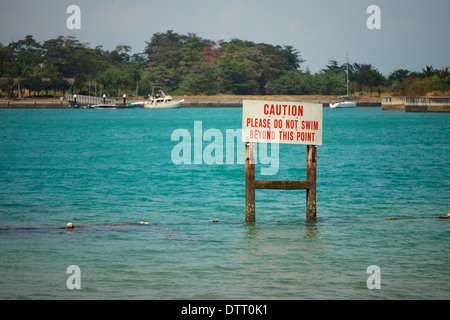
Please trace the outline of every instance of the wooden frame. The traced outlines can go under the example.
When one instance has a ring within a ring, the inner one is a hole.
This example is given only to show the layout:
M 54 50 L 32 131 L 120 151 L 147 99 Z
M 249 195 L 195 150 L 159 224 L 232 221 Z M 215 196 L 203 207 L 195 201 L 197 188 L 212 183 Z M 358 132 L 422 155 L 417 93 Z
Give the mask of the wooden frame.
M 247 142 L 245 145 L 245 181 L 246 203 L 246 210 L 245 221 L 255 221 L 255 189 L 271 189 L 294 190 L 306 190 L 306 219 L 314 221 L 316 220 L 316 182 L 317 160 L 317 145 L 307 145 L 307 161 L 306 174 L 307 180 L 255 180 L 255 143 L 251 142 Z

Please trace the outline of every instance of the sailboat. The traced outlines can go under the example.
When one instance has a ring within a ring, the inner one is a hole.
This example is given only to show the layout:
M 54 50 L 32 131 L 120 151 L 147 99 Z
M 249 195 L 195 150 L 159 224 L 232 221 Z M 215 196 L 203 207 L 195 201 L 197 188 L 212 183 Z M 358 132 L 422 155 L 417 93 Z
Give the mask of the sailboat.
M 349 82 L 348 75 L 349 77 L 348 65 L 349 67 L 348 58 L 348 52 L 347 54 L 347 94 L 348 95 L 339 97 L 337 102 L 331 101 L 329 105 L 331 109 L 332 108 L 352 108 L 356 107 L 357 102 L 349 100 Z

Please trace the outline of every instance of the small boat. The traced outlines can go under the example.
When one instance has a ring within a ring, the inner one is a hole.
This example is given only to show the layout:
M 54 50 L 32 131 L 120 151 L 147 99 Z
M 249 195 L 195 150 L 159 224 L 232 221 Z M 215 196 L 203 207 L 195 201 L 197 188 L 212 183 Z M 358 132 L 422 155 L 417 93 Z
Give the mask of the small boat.
M 110 104 L 107 103 L 103 104 L 99 104 L 91 105 L 90 108 L 97 109 L 126 109 L 137 108 L 137 106 L 134 106 L 132 103 L 128 104 L 118 104 L 114 103 Z
M 331 109 L 332 108 L 353 108 L 357 106 L 357 102 L 348 100 L 348 96 L 341 96 L 343 97 L 339 97 L 337 102 L 331 101 L 329 105 Z
M 174 101 L 173 101 L 171 96 L 170 95 L 166 95 L 162 90 L 159 90 L 158 94 L 154 95 L 152 94 L 146 102 L 145 100 L 142 106 L 143 108 L 150 109 L 162 109 L 177 108 L 181 107 L 182 103 L 185 99 Z M 137 106 L 142 104 L 140 102 L 136 102 Z
M 118 106 L 117 105 L 109 104 L 98 104 L 94 105 L 91 105 L 90 108 L 97 109 L 117 109 Z
M 131 102 L 129 105 L 130 108 L 138 109 L 139 108 L 143 108 L 146 102 L 147 101 L 137 101 L 135 102 Z
M 349 81 L 348 74 L 349 76 L 348 65 L 349 67 L 348 58 L 348 52 L 347 54 L 347 94 L 348 95 L 339 97 L 337 102 L 335 102 L 331 101 L 329 105 L 331 109 L 332 108 L 353 108 L 357 106 L 357 102 L 348 100 L 349 88 Z
M 117 109 L 128 108 L 128 106 L 127 105 L 123 105 L 111 104 L 106 103 L 104 104 L 99 104 L 91 105 L 90 108 L 95 109 Z

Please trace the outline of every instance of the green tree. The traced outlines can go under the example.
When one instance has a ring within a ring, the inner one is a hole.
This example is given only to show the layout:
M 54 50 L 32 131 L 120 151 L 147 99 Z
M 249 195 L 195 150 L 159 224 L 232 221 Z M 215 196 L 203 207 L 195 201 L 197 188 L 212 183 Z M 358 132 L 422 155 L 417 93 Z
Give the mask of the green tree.
M 38 92 L 42 90 L 43 88 L 43 84 L 42 77 L 39 75 L 32 75 L 27 77 L 23 84 L 25 88 L 27 88 L 31 91 L 36 91 Z
M 63 93 L 67 90 L 68 90 L 70 86 L 68 82 L 61 76 L 54 75 L 51 79 L 50 84 L 50 86 L 53 90 L 58 91 Z
M 203 63 L 198 65 L 191 70 L 188 74 L 184 76 L 180 84 L 180 89 L 182 93 L 187 94 L 191 94 L 195 95 L 200 94 L 213 94 L 217 93 L 216 82 L 216 70 L 215 66 L 208 65 L 207 63 Z
M 242 41 L 234 38 L 230 43 L 227 44 L 219 61 L 219 68 L 227 68 L 221 72 L 229 75 L 231 69 L 235 68 L 234 71 L 241 75 L 237 77 L 240 89 L 247 88 L 244 91 L 252 92 L 252 94 L 264 94 L 271 93 L 274 82 L 280 76 L 288 69 L 288 64 L 283 55 L 283 52 L 274 46 L 267 44 L 258 44 L 248 41 Z M 241 74 L 245 69 L 249 69 L 247 77 L 245 77 Z M 253 90 L 255 81 L 257 85 L 256 92 Z M 237 63 L 231 63 L 230 60 L 237 60 Z M 229 81 L 229 77 L 225 77 L 226 81 Z
M 372 69 L 372 67 L 369 63 L 369 65 L 361 65 L 364 67 L 359 67 L 356 72 L 351 75 L 351 79 L 356 81 L 361 87 L 363 93 L 368 86 L 371 95 L 372 95 L 373 89 L 380 86 L 384 83 L 385 79 L 382 74 L 375 69 Z
M 315 88 L 314 91 L 316 94 L 329 95 L 342 95 L 346 93 L 346 75 L 342 73 L 337 73 L 331 70 L 325 72 L 321 71 L 313 75 L 313 84 Z
M 147 56 L 147 60 L 150 66 L 163 66 L 167 68 L 173 68 L 178 65 L 181 60 L 181 49 L 183 45 L 183 36 L 173 32 L 172 30 L 169 30 L 165 33 L 157 33 L 153 35 L 150 42 L 146 42 L 147 44 L 144 52 Z
M 290 70 L 286 72 L 275 81 L 273 88 L 273 93 L 283 95 L 306 95 L 314 93 L 313 81 L 313 77 L 308 73 L 304 73 L 298 70 Z
M 346 72 L 346 66 L 345 64 L 340 66 L 336 60 L 329 60 L 328 65 L 325 66 L 327 67 L 321 70 L 324 72 L 332 71 L 336 73 L 341 73 Z
M 22 64 L 25 68 L 29 70 L 34 69 L 40 67 L 42 60 L 42 52 L 43 50 L 41 44 L 34 40 L 33 36 L 27 35 L 25 39 L 10 43 L 6 49 L 8 51 L 9 55 L 10 62 L 14 64 Z
M 66 37 L 60 36 L 55 39 L 50 39 L 44 42 L 43 46 L 44 50 L 44 69 L 55 69 L 61 74 L 65 77 L 70 78 L 74 77 L 78 71 L 79 65 L 78 56 L 77 52 L 82 49 L 82 45 L 73 37 Z
M 5 48 L 4 48 L 2 43 L 0 43 L 0 77 L 2 77 L 5 75 L 6 71 L 6 57 L 7 57 Z
M 426 68 L 424 69 L 422 69 L 423 75 L 426 77 L 431 77 L 436 74 L 436 70 L 431 66 L 426 65 Z
M 301 53 L 291 45 L 284 45 L 281 49 L 282 54 L 283 56 L 286 61 L 287 70 L 297 70 L 300 68 L 300 64 L 306 61 L 301 57 Z M 277 47 L 278 50 L 281 47 Z
M 447 66 L 438 72 L 439 76 L 444 84 L 445 85 L 449 85 L 450 83 L 450 74 L 449 67 Z
M 365 90 L 368 85 L 369 78 L 369 74 L 373 67 L 372 64 L 366 64 L 354 63 L 352 66 L 352 72 L 350 72 L 349 77 L 350 80 L 355 82 L 360 89 L 361 92 L 365 92 Z
M 22 84 L 28 75 L 31 69 L 26 65 L 22 63 L 18 62 L 17 62 L 13 64 L 13 67 L 11 71 L 10 70 L 10 75 L 12 75 L 12 77 L 17 79 L 17 87 L 19 94 L 19 96 L 22 92 Z
M 388 80 L 392 81 L 396 80 L 398 81 L 402 81 L 411 74 L 409 70 L 401 69 L 397 69 L 389 74 L 388 79 Z
M 228 54 L 221 57 L 218 63 L 218 75 L 220 82 L 219 90 L 224 93 L 245 95 L 248 94 L 256 94 L 258 90 L 258 85 L 255 72 L 250 62 L 246 60 L 239 60 Z
M 272 93 L 272 89 L 274 81 L 280 76 L 284 73 L 284 70 L 289 69 L 288 64 L 283 55 L 278 49 L 271 45 L 265 44 L 257 44 L 254 49 L 256 50 L 251 50 L 250 59 L 256 64 L 254 67 L 256 71 L 257 76 L 257 80 L 259 87 L 259 94 L 263 95 Z
M 386 80 L 384 76 L 379 72 L 376 70 L 370 70 L 369 72 L 368 70 L 367 81 L 367 85 L 368 85 L 370 92 L 371 97 L 372 95 L 372 93 L 375 88 L 378 88 L 383 85 Z
M 105 52 L 99 47 L 92 49 L 86 43 L 82 44 L 76 38 L 59 36 L 58 38 L 45 41 L 43 45 L 44 51 L 44 61 L 43 65 L 44 73 L 50 73 L 52 74 L 56 72 L 66 78 L 78 78 L 76 81 L 79 88 L 83 87 L 83 83 L 87 81 L 93 81 L 99 72 L 106 70 L 112 64 L 110 55 Z M 120 48 L 126 48 L 126 45 Z M 118 49 L 118 51 L 123 52 Z
M 151 88 L 155 86 L 160 88 L 164 88 L 166 90 L 172 91 L 178 88 L 178 86 L 182 78 L 172 69 L 162 65 L 157 65 L 155 66 L 149 66 L 143 71 L 142 76 L 142 80 L 145 88 Z
M 2 50 L 2 60 L 1 66 L 3 74 L 8 77 L 17 79 L 17 88 L 20 95 L 25 81 L 27 77 L 31 75 L 33 71 L 40 67 L 42 60 L 42 47 L 31 35 L 27 35 L 23 40 L 12 42 Z
M 117 45 L 115 49 L 110 53 L 110 57 L 113 64 L 119 65 L 123 63 L 129 62 L 131 58 L 129 54 L 130 50 L 131 52 L 131 48 L 130 46 L 119 44 L 121 45 Z

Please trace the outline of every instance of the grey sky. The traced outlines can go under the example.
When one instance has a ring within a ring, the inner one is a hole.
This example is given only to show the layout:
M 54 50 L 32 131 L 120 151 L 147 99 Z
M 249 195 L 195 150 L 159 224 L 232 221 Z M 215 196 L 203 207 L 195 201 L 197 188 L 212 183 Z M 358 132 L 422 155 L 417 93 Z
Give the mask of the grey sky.
M 181 34 L 194 33 L 203 38 L 213 40 L 229 40 L 233 38 L 277 45 L 291 45 L 300 51 L 305 61 L 301 66 L 303 70 L 307 67 L 314 73 L 325 67 L 329 60 L 336 60 L 343 64 L 348 51 L 350 62 L 371 63 L 384 75 L 401 68 L 419 72 L 428 64 L 437 69 L 450 65 L 450 18 L 450 0 L 247 0 L 243 1 L 231 0 L 86 0 L 0 0 L 0 41 L 3 45 L 22 39 L 30 33 L 39 42 L 60 36 L 74 36 L 81 42 L 87 42 L 92 47 L 103 45 L 104 49 L 111 50 L 118 44 L 131 45 L 133 53 L 142 52 L 153 33 L 171 30 Z M 78 5 L 81 10 L 81 30 L 69 30 L 65 24 L 70 15 L 66 12 L 68 5 Z M 365 12 L 370 5 L 378 5 L 381 11 L 381 29 L 369 30 L 365 22 L 372 15 Z

